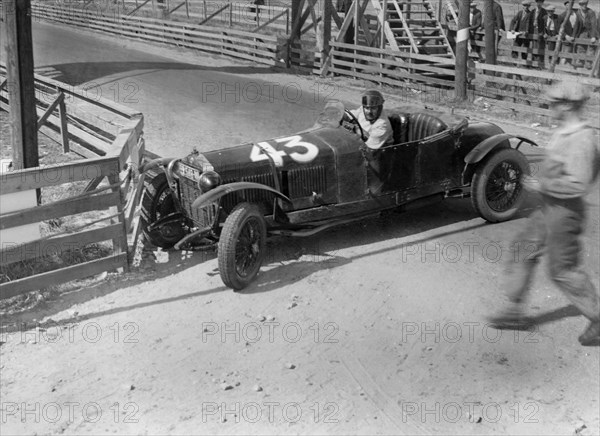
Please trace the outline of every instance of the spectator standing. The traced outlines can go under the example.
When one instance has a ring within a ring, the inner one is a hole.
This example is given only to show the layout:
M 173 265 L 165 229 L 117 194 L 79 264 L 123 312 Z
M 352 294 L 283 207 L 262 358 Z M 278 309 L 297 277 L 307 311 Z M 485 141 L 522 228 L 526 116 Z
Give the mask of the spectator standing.
M 587 45 L 577 44 L 577 54 L 586 54 L 591 57 L 595 55 L 596 31 L 597 21 L 595 12 L 588 7 L 588 0 L 579 0 L 579 9 L 576 13 L 578 20 L 576 20 L 577 23 L 574 29 L 574 38 L 581 38 L 590 39 L 592 44 Z M 583 59 L 578 59 L 575 65 L 578 67 L 583 67 L 584 63 Z M 591 68 L 591 62 L 587 61 L 587 68 Z
M 545 29 L 546 46 L 549 52 L 551 52 L 549 58 L 549 62 L 551 62 L 556 45 L 556 37 L 559 31 L 561 23 L 557 14 L 556 13 L 556 8 L 554 5 L 550 5 L 545 8 L 547 12 L 546 18 Z
M 445 14 L 442 15 L 443 19 L 443 27 L 446 33 L 447 39 L 454 52 L 456 49 L 457 23 L 454 18 L 454 15 L 451 10 L 451 8 L 458 17 L 458 8 L 459 10 L 458 0 L 448 0 L 445 4 Z
M 515 38 L 514 45 L 520 47 L 529 47 L 529 38 L 533 32 L 533 14 L 530 8 L 532 2 L 528 0 L 523 0 L 522 3 L 523 9 L 519 11 L 511 21 L 509 30 L 511 31 L 521 33 Z M 522 59 L 527 59 L 527 51 L 521 54 Z M 516 51 L 513 51 L 512 57 L 515 58 L 518 56 Z
M 573 43 L 575 31 L 580 25 L 579 21 L 580 19 L 573 8 L 565 24 L 564 33 L 564 39 L 562 47 L 560 52 L 567 53 L 573 53 Z M 570 2 L 569 0 L 565 0 L 564 3 L 565 7 L 565 11 L 560 14 L 558 19 L 561 24 L 565 21 L 565 17 L 567 16 L 568 6 Z M 572 58 L 567 58 L 563 57 L 561 60 L 561 64 L 570 63 Z
M 545 26 L 544 24 L 545 35 L 548 37 L 552 37 L 557 36 L 559 31 L 561 23 L 559 20 L 559 16 L 556 13 L 556 8 L 554 5 L 550 5 L 545 8 L 547 12 Z
M 547 12 L 543 7 L 544 0 L 536 0 L 536 6 L 533 11 L 533 34 L 532 47 L 538 54 L 533 54 L 533 59 L 540 62 L 540 66 L 543 67 L 544 60 L 545 42 L 544 38 L 545 34 L 545 28 Z
M 501 36 L 501 31 L 506 31 L 505 22 L 502 6 L 494 0 L 492 3 L 492 16 L 494 24 L 494 28 L 496 33 L 496 52 Z
M 506 30 L 502 6 L 494 0 L 492 2 L 492 18 L 494 29 L 494 34 L 495 50 L 497 54 L 499 42 L 501 38 L 501 32 Z M 488 3 L 484 3 L 483 11 L 483 15 L 485 18 L 485 9 Z
M 470 7 L 470 25 L 469 30 L 472 49 L 477 55 L 480 60 L 481 56 L 481 48 L 477 43 L 482 40 L 482 36 L 480 32 L 479 32 L 482 28 L 482 11 L 477 8 L 477 2 L 471 0 Z

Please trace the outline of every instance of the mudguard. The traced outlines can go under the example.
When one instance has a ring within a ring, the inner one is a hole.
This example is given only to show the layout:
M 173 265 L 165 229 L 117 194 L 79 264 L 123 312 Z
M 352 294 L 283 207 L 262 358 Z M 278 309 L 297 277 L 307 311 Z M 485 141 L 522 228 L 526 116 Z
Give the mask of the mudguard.
M 142 173 L 158 167 L 167 165 L 172 161 L 176 159 L 177 158 L 158 158 L 142 164 L 139 169 L 139 172 Z
M 219 186 L 201 195 L 193 202 L 192 207 L 194 209 L 203 207 L 218 200 L 222 197 L 233 192 L 251 189 L 257 189 L 271 192 L 280 198 L 290 203 L 293 202 L 288 197 L 276 190 L 268 186 L 262 184 L 250 182 L 235 182 Z
M 515 138 L 520 140 L 515 149 L 519 149 L 520 145 L 524 142 L 528 143 L 534 146 L 538 146 L 536 143 L 524 137 L 519 136 L 507 133 L 502 133 L 490 137 L 482 141 L 465 156 L 464 160 L 467 165 L 479 162 L 492 150 L 502 142 Z

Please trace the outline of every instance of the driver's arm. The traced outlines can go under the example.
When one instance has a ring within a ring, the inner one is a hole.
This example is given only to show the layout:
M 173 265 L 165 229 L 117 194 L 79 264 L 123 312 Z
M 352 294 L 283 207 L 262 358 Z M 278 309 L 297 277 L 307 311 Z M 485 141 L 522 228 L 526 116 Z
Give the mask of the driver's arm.
M 378 149 L 387 144 L 392 142 L 392 137 L 393 137 L 391 124 L 389 122 L 386 116 L 377 120 L 375 124 L 371 127 L 368 138 L 365 144 L 371 149 Z

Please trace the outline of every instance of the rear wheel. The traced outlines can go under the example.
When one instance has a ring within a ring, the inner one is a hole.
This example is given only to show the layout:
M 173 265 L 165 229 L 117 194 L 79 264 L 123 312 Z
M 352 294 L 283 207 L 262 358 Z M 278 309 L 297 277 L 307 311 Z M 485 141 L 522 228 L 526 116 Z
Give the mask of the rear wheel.
M 516 149 L 505 148 L 488 155 L 476 168 L 472 181 L 472 204 L 480 216 L 490 222 L 499 222 L 511 219 L 516 214 L 524 199 L 524 191 L 521 183 L 522 177 L 528 173 L 528 162 L 524 155 Z
M 241 203 L 235 207 L 224 223 L 221 233 L 218 248 L 218 258 L 220 275 L 224 283 L 235 290 L 241 290 L 250 284 L 258 273 L 264 259 L 267 232 L 265 219 L 258 206 L 248 203 Z
M 182 238 L 183 229 L 180 229 L 180 225 L 163 226 L 160 230 L 150 231 L 149 226 L 160 219 L 165 217 L 177 211 L 176 210 L 169 185 L 165 173 L 147 173 L 145 184 L 140 216 L 142 231 L 146 240 L 158 247 L 167 249 L 170 248 Z

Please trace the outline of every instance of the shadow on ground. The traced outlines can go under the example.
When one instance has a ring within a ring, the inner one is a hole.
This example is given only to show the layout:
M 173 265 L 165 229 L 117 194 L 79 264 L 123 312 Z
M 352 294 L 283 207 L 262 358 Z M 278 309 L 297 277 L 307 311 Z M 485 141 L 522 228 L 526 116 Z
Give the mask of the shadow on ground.
M 271 67 L 249 66 L 243 66 L 205 67 L 197 65 L 175 62 L 82 62 L 78 63 L 68 63 L 39 66 L 36 67 L 36 71 L 43 75 L 46 74 L 51 75 L 53 79 L 75 86 L 109 76 L 118 74 L 125 78 L 129 78 L 160 71 L 174 70 L 207 71 L 241 75 L 264 74 L 268 74 L 278 72 L 276 68 Z

